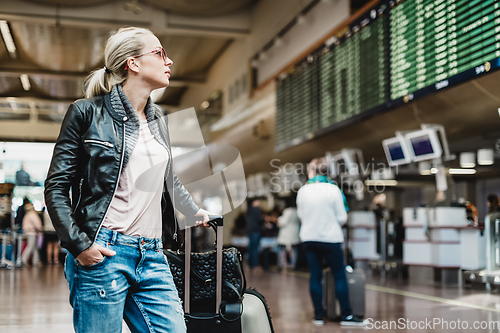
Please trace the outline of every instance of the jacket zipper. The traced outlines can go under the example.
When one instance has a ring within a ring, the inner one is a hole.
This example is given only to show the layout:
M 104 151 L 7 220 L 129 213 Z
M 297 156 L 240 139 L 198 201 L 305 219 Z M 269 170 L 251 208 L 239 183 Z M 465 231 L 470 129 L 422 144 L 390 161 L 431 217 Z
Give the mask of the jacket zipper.
M 82 195 L 81 190 L 82 192 L 82 185 L 84 180 L 85 179 L 81 178 L 79 184 L 79 196 L 76 204 L 74 210 L 73 208 L 73 213 L 75 213 L 81 200 Z
M 171 151 L 169 143 L 168 145 L 168 140 L 166 140 L 167 147 L 167 151 L 169 155 L 169 162 L 167 170 L 167 180 L 170 170 L 171 166 L 172 168 L 172 199 L 173 205 L 174 225 L 174 233 L 172 237 L 176 242 L 177 240 L 177 234 L 178 222 L 175 209 L 175 191 L 174 187 L 173 166 L 173 157 Z M 168 128 L 167 126 L 167 137 L 169 137 Z M 168 188 L 167 186 L 167 190 L 168 192 Z
M 87 139 L 89 140 L 84 140 L 84 143 L 94 143 L 102 145 L 107 147 L 112 148 L 114 147 L 114 145 L 108 142 L 96 140 Z
M 123 137 L 122 152 L 117 180 L 115 184 L 115 188 L 112 195 L 111 200 L 112 200 L 113 199 L 117 189 L 122 169 L 123 162 L 124 158 L 125 147 L 125 140 L 126 134 L 125 136 L 126 128 L 124 123 L 123 125 Z M 92 242 L 92 246 L 94 244 L 98 234 L 106 217 L 108 212 L 111 205 L 111 201 L 107 208 L 104 216 L 99 225 L 99 227 L 96 233 Z
M 178 222 L 175 209 L 175 190 L 174 185 L 173 168 L 172 169 L 172 192 L 173 204 L 174 210 L 173 208 L 174 220 L 174 233 L 173 238 L 176 242 L 177 240 L 177 234 Z M 172 168 L 173 166 L 173 163 L 172 156 L 169 149 L 169 151 L 171 162 Z
M 176 242 L 177 240 L 177 236 L 178 222 L 175 209 L 175 192 L 174 187 L 173 166 L 173 158 L 168 140 L 169 136 L 168 125 L 165 124 L 166 132 L 165 144 L 167 145 L 167 151 L 169 155 L 169 162 L 167 166 L 167 181 L 170 170 L 170 169 L 172 165 L 172 192 L 171 199 L 173 204 L 174 226 L 174 233 L 172 237 Z M 162 196 L 165 201 L 164 193 L 162 193 Z M 168 190 L 168 185 L 167 187 L 167 192 Z M 159 119 L 160 121 L 161 123 L 161 119 Z

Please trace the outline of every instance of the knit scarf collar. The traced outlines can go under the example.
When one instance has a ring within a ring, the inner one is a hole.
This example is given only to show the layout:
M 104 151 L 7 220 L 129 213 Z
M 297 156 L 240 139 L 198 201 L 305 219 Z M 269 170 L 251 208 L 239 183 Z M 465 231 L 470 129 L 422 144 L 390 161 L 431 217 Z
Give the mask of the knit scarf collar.
M 126 116 L 132 121 L 139 124 L 139 119 L 137 113 L 126 96 L 124 92 L 121 84 L 118 84 L 113 87 L 110 98 L 111 96 L 112 105 L 116 112 L 121 116 Z M 144 111 L 146 118 L 149 122 L 154 120 L 154 116 L 153 105 L 151 98 L 148 98 Z
M 321 183 L 327 183 L 332 184 L 338 186 L 338 185 L 327 177 L 323 175 L 318 175 L 308 180 L 306 184 Z M 349 206 L 346 198 L 342 190 L 339 188 L 342 195 L 344 205 L 346 212 L 349 212 Z
M 327 183 L 334 184 L 334 182 L 333 182 L 327 177 L 323 175 L 318 175 L 312 178 L 307 181 L 307 184 L 318 183 Z

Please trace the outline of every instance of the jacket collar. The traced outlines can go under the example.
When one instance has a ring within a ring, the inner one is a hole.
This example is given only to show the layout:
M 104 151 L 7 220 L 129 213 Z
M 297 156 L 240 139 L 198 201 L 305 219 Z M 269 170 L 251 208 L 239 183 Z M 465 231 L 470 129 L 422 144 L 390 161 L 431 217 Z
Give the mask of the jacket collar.
M 104 95 L 104 100 L 105 106 L 108 112 L 112 117 L 112 118 L 121 123 L 122 122 L 124 122 L 123 116 L 121 116 L 116 112 L 112 106 L 111 102 L 110 93 Z

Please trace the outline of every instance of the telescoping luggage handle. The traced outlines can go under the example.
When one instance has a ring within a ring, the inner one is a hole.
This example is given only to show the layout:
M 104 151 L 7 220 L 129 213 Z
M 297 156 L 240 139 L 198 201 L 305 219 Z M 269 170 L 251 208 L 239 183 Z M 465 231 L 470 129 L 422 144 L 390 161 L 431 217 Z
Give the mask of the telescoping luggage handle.
M 210 223 L 212 227 L 216 227 L 216 293 L 216 298 L 215 313 L 219 314 L 220 305 L 222 300 L 222 259 L 223 237 L 223 216 L 209 215 Z M 184 292 L 184 313 L 190 313 L 190 286 L 191 264 L 190 262 L 191 258 L 191 228 L 185 228 L 185 267 L 184 271 L 185 275 Z M 201 221 L 203 217 L 194 217 L 197 221 Z

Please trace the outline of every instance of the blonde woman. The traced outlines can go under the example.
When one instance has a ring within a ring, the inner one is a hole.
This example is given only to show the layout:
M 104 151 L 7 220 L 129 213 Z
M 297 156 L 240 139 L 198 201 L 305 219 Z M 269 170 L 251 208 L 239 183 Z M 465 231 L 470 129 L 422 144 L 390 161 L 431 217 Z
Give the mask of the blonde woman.
M 132 332 L 186 332 L 182 307 L 167 261 L 162 252 L 162 236 L 167 232 L 176 239 L 178 230 L 174 206 L 184 214 L 202 216 L 206 225 L 208 213 L 197 206 L 173 172 L 171 151 L 164 111 L 149 99 L 152 90 L 168 86 L 172 63 L 158 39 L 150 30 L 139 28 L 122 28 L 107 41 L 104 57 L 105 67 L 94 71 L 88 78 L 85 92 L 86 98 L 73 103 L 66 114 L 55 148 L 45 188 L 45 197 L 49 213 L 61 243 L 69 252 L 65 264 L 65 275 L 70 287 L 70 302 L 73 307 L 75 332 L 121 332 L 123 318 Z M 71 188 L 71 201 L 68 194 Z

